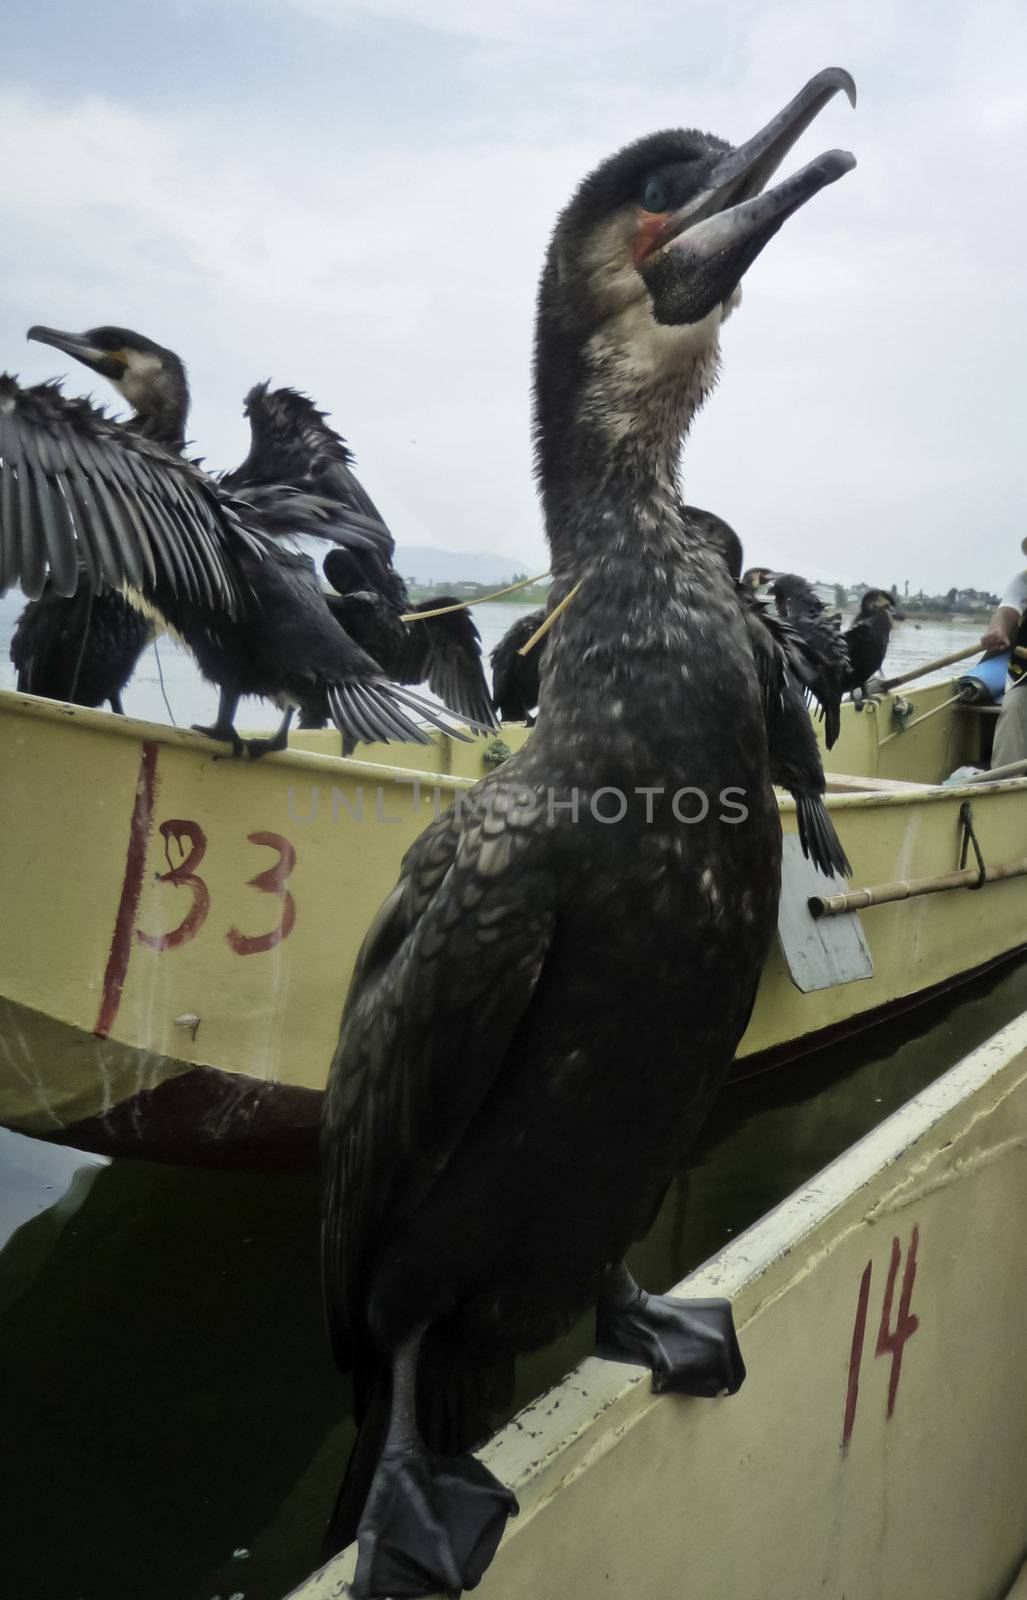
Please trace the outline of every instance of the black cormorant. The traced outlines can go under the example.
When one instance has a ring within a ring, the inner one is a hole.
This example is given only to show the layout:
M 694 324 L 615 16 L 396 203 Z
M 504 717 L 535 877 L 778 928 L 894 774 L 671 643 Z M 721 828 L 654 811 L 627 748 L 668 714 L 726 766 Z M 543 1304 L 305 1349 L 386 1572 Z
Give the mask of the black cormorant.
M 529 726 L 533 726 L 539 701 L 541 660 L 546 645 L 543 639 L 528 655 L 520 655 L 521 651 L 541 625 L 546 615 L 545 608 L 539 608 L 517 619 L 504 634 L 489 656 L 493 678 L 493 699 L 501 719 L 508 721 L 523 721 Z
M 79 584 L 80 562 L 91 587 L 123 589 L 129 598 L 181 637 L 220 694 L 218 721 L 202 731 L 242 749 L 233 721 L 239 698 L 248 693 L 272 699 L 284 709 L 283 723 L 273 739 L 249 741 L 250 754 L 284 747 L 294 707 L 313 695 L 322 695 L 345 740 L 427 739 L 411 712 L 440 727 L 449 727 L 440 708 L 389 682 L 377 664 L 341 630 L 325 604 L 311 560 L 283 547 L 278 535 L 309 533 L 357 544 L 361 550 L 390 547 L 391 537 L 373 518 L 290 485 L 236 482 L 229 493 L 178 452 L 188 403 L 184 369 L 174 354 L 122 328 L 100 328 L 79 336 L 36 326 L 29 336 L 55 346 L 111 379 L 137 410 L 141 425 L 115 423 L 86 399 L 68 400 L 53 383 L 22 389 L 7 375 L 0 376 L 0 589 L 19 583 L 32 599 L 40 595 L 48 567 L 56 593 L 71 596 Z
M 840 710 L 849 660 L 842 636 L 840 614 L 830 611 L 809 582 L 798 574 L 777 572 L 764 568 L 751 568 L 743 577 L 743 584 L 753 596 L 756 589 L 768 584 L 774 597 L 778 615 L 802 641 L 804 658 L 809 675 L 803 677 L 804 685 L 818 703 L 824 719 L 826 747 L 832 749 L 840 731 Z
M 482 669 L 480 636 L 471 614 L 454 596 L 440 595 L 412 604 L 398 574 L 390 573 L 402 586 L 402 600 L 390 581 L 388 592 L 368 587 L 367 563 L 354 550 L 338 548 L 330 550 L 323 559 L 323 570 L 334 592 L 325 596 L 329 609 L 350 636 L 399 684 L 427 684 L 446 706 L 485 728 L 499 726 Z M 314 701 L 301 707 L 300 726 L 323 727 L 327 714 L 325 704 Z M 449 607 L 456 608 L 420 621 L 414 619 L 414 614 Z
M 153 632 L 153 622 L 130 603 L 118 589 L 93 587 L 82 565 L 75 594 L 61 595 L 48 578 L 38 599 L 29 600 L 21 613 L 11 643 L 11 658 L 18 672 L 17 687 L 25 692 L 94 707 L 108 700 L 113 711 L 122 712 L 121 696 Z M 110 381 L 134 407 L 125 426 L 177 453 L 185 448 L 184 428 L 190 402 L 185 368 L 175 353 L 128 329 L 105 325 L 80 336 L 94 353 L 92 368 Z M 49 343 L 77 357 L 82 341 L 39 326 L 31 328 L 27 337 Z
M 716 380 L 720 322 L 736 302 L 739 280 L 786 218 L 854 163 L 834 150 L 761 194 L 784 153 L 836 90 L 855 94 L 848 73 L 822 72 L 760 134 L 738 149 L 698 132 L 663 132 L 630 145 L 587 177 L 557 222 L 540 284 L 535 355 L 536 457 L 557 591 L 578 588 L 545 650 L 540 716 L 531 740 L 416 841 L 359 954 L 328 1082 L 323 1131 L 323 1258 L 330 1333 L 338 1363 L 353 1370 L 360 1430 L 329 1540 L 338 1546 L 360 1525 L 355 1596 L 455 1594 L 479 1581 L 514 1499 L 467 1450 L 486 1434 L 489 1401 L 506 1387 L 514 1360 L 598 1302 L 600 1353 L 652 1366 L 655 1387 L 706 1395 L 737 1388 L 745 1375 L 726 1302 L 684 1303 L 640 1291 L 624 1265 L 624 1252 L 645 1233 L 727 1069 L 748 1019 L 776 918 L 781 850 L 759 678 L 744 614 L 722 557 L 688 528 L 676 483 L 682 434 Z
M 843 641 L 847 652 L 848 668 L 844 676 L 843 689 L 852 693 L 854 698 L 866 696 L 868 683 L 881 670 L 887 651 L 893 619 L 904 620 L 904 613 L 898 610 L 895 595 L 883 589 L 871 588 L 864 592 L 856 619 L 843 635 Z
M 72 596 L 59 596 L 48 578 L 39 599 L 28 601 L 18 619 L 11 639 L 10 656 L 17 671 L 17 690 L 94 708 L 108 701 L 113 712 L 123 713 L 121 695 L 154 631 L 151 620 L 112 589 L 94 591 L 83 570 L 77 590 Z

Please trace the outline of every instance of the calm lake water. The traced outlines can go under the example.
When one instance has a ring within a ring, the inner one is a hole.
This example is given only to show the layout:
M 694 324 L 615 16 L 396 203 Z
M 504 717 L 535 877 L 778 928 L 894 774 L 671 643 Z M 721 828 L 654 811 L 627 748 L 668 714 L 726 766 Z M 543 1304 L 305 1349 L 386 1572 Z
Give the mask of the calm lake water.
M 171 638 L 162 638 L 145 652 L 123 699 L 127 715 L 180 726 L 214 721 L 217 704 L 217 690 L 203 682 L 189 654 Z M 889 674 L 896 675 L 922 662 L 938 658 L 975 643 L 982 632 L 981 625 L 964 621 L 916 624 L 910 621 L 895 627 L 886 664 Z M 487 656 L 513 622 L 532 607 L 510 602 L 494 602 L 472 608 Z M 14 688 L 15 676 L 9 657 L 10 638 L 18 614 L 24 602 L 20 595 L 10 594 L 0 599 L 0 688 Z M 258 730 L 276 724 L 279 713 L 264 702 L 251 699 L 242 703 L 238 720 L 240 728 Z M 162 672 L 167 700 L 166 705 L 159 678 Z M 945 678 L 950 674 L 943 672 L 934 676 Z
M 0 1369 L 3 1373 L 3 1592 L 17 1600 L 278 1600 L 319 1562 L 319 1543 L 351 1440 L 346 1388 L 332 1367 L 322 1326 L 317 1273 L 316 1183 L 312 1171 L 273 1176 L 206 1172 L 126 1160 L 106 1161 L 0 1131 Z M 1027 1008 L 1027 962 L 1020 962 L 830 1051 L 726 1089 L 632 1266 L 644 1284 L 664 1289 L 737 1234 L 1000 1026 Z M 592 1348 L 591 1318 L 521 1366 L 516 1408 L 557 1380 Z

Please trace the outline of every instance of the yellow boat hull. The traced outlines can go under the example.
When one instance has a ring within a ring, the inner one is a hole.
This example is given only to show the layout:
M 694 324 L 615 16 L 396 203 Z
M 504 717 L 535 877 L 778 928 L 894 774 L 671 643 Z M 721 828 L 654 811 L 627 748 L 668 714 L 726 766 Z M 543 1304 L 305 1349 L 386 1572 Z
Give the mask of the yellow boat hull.
M 18 1130 L 105 1151 L 172 1154 L 187 1159 L 291 1161 L 310 1143 L 349 975 L 366 927 L 395 878 L 403 852 L 429 821 L 488 770 L 496 742 L 464 744 L 440 736 L 429 746 L 373 747 L 361 761 L 338 758 L 336 734 L 300 734 L 288 751 L 255 764 L 230 760 L 201 736 L 8 692 L 0 693 L 0 801 L 5 829 L 0 936 L 0 1123 Z M 986 859 L 997 864 L 1023 854 L 1027 779 L 972 789 L 914 788 L 977 756 L 984 718 L 951 706 L 897 736 L 890 699 L 874 711 L 844 710 L 842 735 L 828 762 L 841 789 L 829 802 L 858 886 L 949 871 L 958 864 L 961 802 L 970 796 Z M 876 908 L 863 924 L 875 964 L 873 978 L 802 995 L 794 988 L 780 945 L 771 954 L 738 1064 L 743 1071 L 956 978 L 1020 946 L 1027 930 L 1026 876 L 973 893 L 955 892 Z M 916 715 L 938 707 L 951 691 L 945 684 L 916 695 Z M 795 832 L 794 805 L 782 798 L 782 827 Z M 503 731 L 509 748 L 528 736 L 516 725 Z

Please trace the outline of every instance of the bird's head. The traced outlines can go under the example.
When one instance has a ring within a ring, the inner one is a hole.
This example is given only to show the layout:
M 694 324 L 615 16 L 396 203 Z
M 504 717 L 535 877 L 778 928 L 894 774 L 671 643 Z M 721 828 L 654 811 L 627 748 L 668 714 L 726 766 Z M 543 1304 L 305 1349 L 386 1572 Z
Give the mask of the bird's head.
M 179 433 L 184 428 L 189 402 L 188 385 L 184 365 L 174 352 L 131 330 L 116 326 L 102 326 L 77 334 L 37 325 L 28 330 L 27 338 L 59 349 L 110 381 L 141 418 L 178 419 Z
M 843 69 L 829 69 L 815 76 L 760 132 L 738 147 L 700 131 L 667 131 L 642 138 L 611 157 L 586 178 L 557 221 L 540 285 L 536 352 L 537 428 L 543 442 L 564 411 L 593 419 L 611 439 L 637 428 L 650 431 L 654 408 L 679 432 L 715 379 L 720 324 L 739 300 L 742 277 L 785 220 L 821 189 L 854 167 L 854 157 L 839 150 L 828 151 L 770 190 L 765 185 L 798 137 L 840 89 L 855 103 L 854 81 Z
M 744 556 L 741 540 L 734 530 L 724 519 L 705 509 L 690 505 L 685 507 L 685 517 L 691 529 L 702 541 L 716 549 L 723 559 L 732 579 L 736 582 L 741 581 Z
M 876 588 L 872 588 L 865 591 L 861 599 L 860 614 L 864 616 L 870 616 L 881 611 L 886 611 L 893 620 L 905 620 L 905 614 L 898 609 L 897 599 L 891 592 Z
M 755 591 L 773 582 L 779 575 L 775 570 L 756 566 L 749 568 L 743 573 L 741 581 L 744 586 Z

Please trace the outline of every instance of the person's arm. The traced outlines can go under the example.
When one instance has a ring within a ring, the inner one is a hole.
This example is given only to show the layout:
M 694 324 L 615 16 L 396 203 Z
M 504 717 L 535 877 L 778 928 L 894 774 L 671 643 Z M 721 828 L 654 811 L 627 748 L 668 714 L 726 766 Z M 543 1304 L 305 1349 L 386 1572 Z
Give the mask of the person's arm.
M 1018 627 L 1020 619 L 1020 611 L 1013 605 L 1002 603 L 995 611 L 991 618 L 987 629 L 981 637 L 980 643 L 985 650 L 1004 651 L 1010 647 Z

